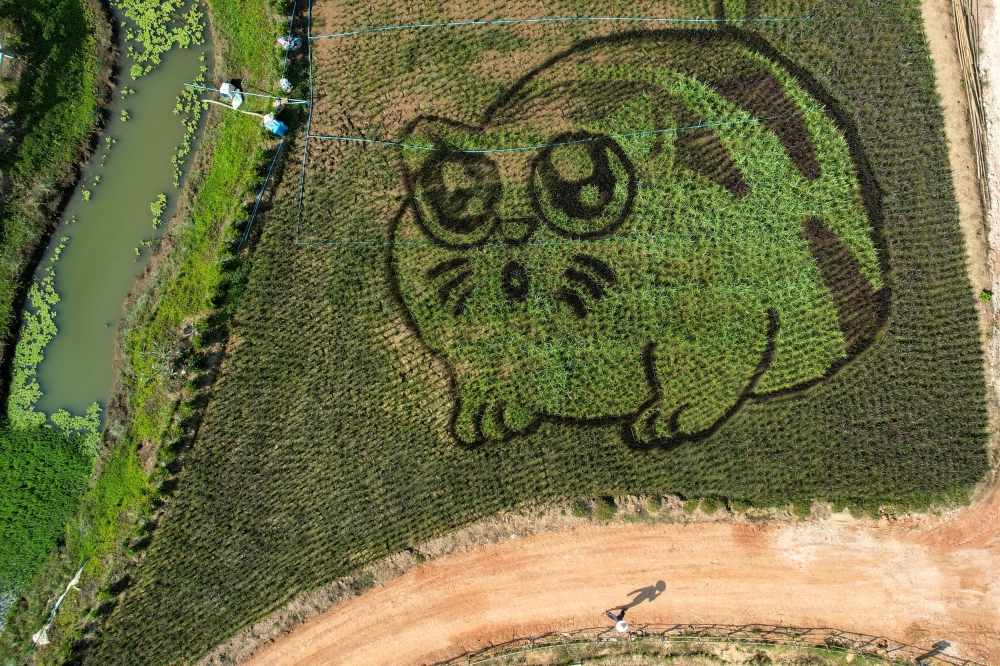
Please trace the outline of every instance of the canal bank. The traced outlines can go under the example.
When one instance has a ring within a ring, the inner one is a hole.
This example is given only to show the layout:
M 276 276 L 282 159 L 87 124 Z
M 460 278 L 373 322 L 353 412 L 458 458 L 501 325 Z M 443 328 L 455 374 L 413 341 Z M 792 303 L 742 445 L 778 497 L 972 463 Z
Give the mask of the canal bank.
M 114 335 L 122 315 L 122 303 L 145 268 L 164 228 L 159 222 L 172 216 L 181 190 L 175 186 L 175 169 L 171 159 L 185 142 L 186 129 L 181 117 L 174 112 L 185 82 L 191 82 L 210 65 L 212 55 L 208 44 L 170 50 L 150 73 L 133 79 L 129 72 L 133 59 L 123 56 L 109 122 L 88 165 L 82 171 L 81 180 L 66 207 L 34 279 L 40 283 L 49 267 L 54 269 L 54 290 L 60 301 L 53 306 L 58 334 L 45 346 L 35 377 L 42 395 L 33 408 L 50 416 L 60 410 L 82 416 L 95 402 L 103 413 L 111 394 L 114 378 Z M 135 45 L 123 42 L 126 34 L 140 29 L 115 8 L 122 54 Z M 58 263 L 51 263 L 63 245 Z M 197 133 L 188 142 L 197 142 Z
M 196 337 L 218 346 L 251 260 L 236 247 L 251 213 L 246 203 L 255 201 L 278 142 L 262 129 L 259 117 L 240 115 L 211 104 L 197 157 L 187 158 L 192 166 L 175 219 L 171 220 L 163 242 L 126 305 L 127 315 L 118 326 L 115 386 L 93 476 L 77 510 L 63 530 L 64 538 L 16 603 L 6 632 L 0 634 L 0 657 L 24 658 L 34 635 L 43 625 L 53 602 L 84 563 L 78 589 L 70 591 L 47 635 L 51 644 L 35 648 L 35 658 L 48 663 L 85 660 L 82 654 L 100 637 L 94 634 L 123 593 L 169 502 L 184 460 L 185 443 L 196 429 L 210 387 L 202 381 L 186 381 L 175 363 L 164 363 L 164 356 L 188 366 L 193 342 L 187 324 L 195 320 L 212 328 Z M 211 81 L 238 79 L 250 91 L 275 92 L 284 55 L 275 49 L 275 39 L 288 24 L 281 17 L 290 7 L 275 10 L 267 0 L 209 0 L 216 51 L 225 57 Z M 307 77 L 290 67 L 288 74 L 300 87 L 295 96 L 304 94 Z M 265 112 L 265 105 L 246 102 L 251 111 Z

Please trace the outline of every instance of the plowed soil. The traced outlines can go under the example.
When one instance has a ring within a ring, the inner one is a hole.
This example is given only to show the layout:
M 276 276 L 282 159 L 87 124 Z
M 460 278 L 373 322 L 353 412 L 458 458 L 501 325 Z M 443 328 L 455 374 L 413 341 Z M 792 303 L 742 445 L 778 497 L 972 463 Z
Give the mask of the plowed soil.
M 851 524 L 846 519 L 788 524 L 594 525 L 476 548 L 428 562 L 319 616 L 254 654 L 245 664 L 279 666 L 424 664 L 514 637 L 602 624 L 604 610 L 629 602 L 628 592 L 665 581 L 664 593 L 627 611 L 629 622 L 776 623 L 800 626 L 832 626 L 929 646 L 942 638 L 953 645 L 947 652 L 989 664 L 1000 664 L 1000 494 L 995 485 L 972 507 L 942 518 L 922 517 Z M 969 140 L 947 0 L 924 0 L 924 13 L 943 100 L 974 287 L 988 285 L 982 218 L 970 173 Z M 992 0 L 980 2 L 985 35 L 997 33 Z M 982 39 L 984 65 L 997 63 L 1000 40 Z M 1000 85 L 1000 71 L 987 68 L 990 90 Z M 996 386 L 996 355 L 990 350 L 990 384 Z M 990 311 L 984 308 L 984 321 L 997 325 Z M 997 126 L 998 110 L 987 109 Z

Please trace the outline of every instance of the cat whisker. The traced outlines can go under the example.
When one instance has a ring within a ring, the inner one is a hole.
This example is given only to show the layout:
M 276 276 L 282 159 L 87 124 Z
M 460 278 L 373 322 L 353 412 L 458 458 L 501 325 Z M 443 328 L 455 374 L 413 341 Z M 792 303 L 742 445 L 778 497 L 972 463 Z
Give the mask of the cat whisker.
M 566 269 L 563 274 L 566 279 L 577 284 L 585 290 L 590 296 L 596 300 L 603 298 L 605 292 L 602 286 L 588 274 L 571 267 Z
M 460 316 L 464 313 L 465 303 L 473 290 L 472 286 L 459 295 L 452 310 L 452 314 L 455 318 Z
M 578 318 L 585 318 L 589 313 L 587 306 L 582 296 L 577 292 L 571 288 L 566 287 L 562 287 L 555 293 L 555 298 L 568 306 Z
M 438 295 L 442 305 L 446 305 L 453 291 L 469 278 L 473 272 L 471 269 L 466 269 L 442 285 L 438 289 Z
M 463 257 L 457 257 L 449 260 L 442 261 L 428 270 L 425 275 L 426 281 L 432 281 L 443 275 L 460 267 L 468 264 L 468 259 Z
M 611 267 L 603 261 L 588 255 L 578 254 L 571 257 L 572 261 L 580 266 L 588 269 L 605 282 L 609 287 L 617 285 L 617 278 L 615 273 Z

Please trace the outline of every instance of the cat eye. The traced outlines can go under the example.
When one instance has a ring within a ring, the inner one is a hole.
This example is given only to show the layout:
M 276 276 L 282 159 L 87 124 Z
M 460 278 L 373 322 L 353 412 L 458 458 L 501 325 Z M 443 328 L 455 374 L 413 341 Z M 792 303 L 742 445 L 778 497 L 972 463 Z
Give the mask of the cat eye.
M 421 168 L 416 178 L 416 198 L 423 214 L 422 221 L 430 233 L 440 241 L 451 244 L 471 244 L 483 241 L 491 234 L 496 223 L 495 208 L 502 195 L 502 185 L 498 169 L 494 161 L 482 154 L 441 151 L 433 152 Z
M 574 132 L 553 137 L 550 146 L 540 151 L 531 171 L 530 189 L 537 214 L 559 234 L 573 239 L 590 239 L 610 235 L 620 226 L 631 210 L 638 189 L 633 164 L 619 144 L 611 138 L 584 132 Z

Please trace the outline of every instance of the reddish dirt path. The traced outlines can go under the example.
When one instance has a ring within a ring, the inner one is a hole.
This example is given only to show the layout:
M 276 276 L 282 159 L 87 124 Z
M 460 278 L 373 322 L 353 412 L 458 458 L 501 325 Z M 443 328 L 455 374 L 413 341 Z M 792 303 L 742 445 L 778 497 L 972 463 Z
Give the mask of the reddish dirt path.
M 659 598 L 631 609 L 626 617 L 634 623 L 698 622 L 703 623 L 767 622 L 806 626 L 829 626 L 887 636 L 924 646 L 945 638 L 955 646 L 950 651 L 990 664 L 1000 663 L 1000 539 L 995 537 L 1000 506 L 994 502 L 924 529 L 893 526 L 841 527 L 819 523 L 765 527 L 726 524 L 589 526 L 474 549 L 426 563 L 395 580 L 336 607 L 261 650 L 244 664 L 250 666 L 404 665 L 431 662 L 513 637 L 601 624 L 603 610 L 627 602 L 629 591 L 664 580 L 667 589 Z
M 628 601 L 628 592 L 664 580 L 667 586 L 662 596 L 628 611 L 630 622 L 775 623 L 802 626 L 833 626 L 928 646 L 943 638 L 953 644 L 948 653 L 1000 665 L 1000 491 L 996 486 L 975 506 L 942 520 L 928 518 L 907 524 L 835 526 L 828 522 L 757 527 L 747 524 L 593 525 L 480 547 L 432 561 L 312 619 L 254 654 L 243 666 L 403 665 L 428 663 L 511 638 L 601 624 L 603 610 Z M 923 0 L 923 10 L 942 95 L 956 173 L 956 185 L 970 257 L 970 277 L 978 289 L 988 277 L 978 202 L 969 172 L 971 162 L 947 0 Z M 1000 88 L 1000 39 L 982 41 L 986 78 Z M 993 0 L 982 0 L 982 18 L 986 35 L 1000 32 Z M 989 344 L 990 385 L 998 389 L 1000 350 Z M 995 128 L 999 110 L 990 92 L 987 97 Z M 992 219 L 991 233 L 1000 233 L 1000 226 Z

